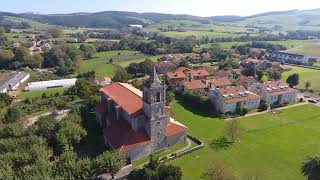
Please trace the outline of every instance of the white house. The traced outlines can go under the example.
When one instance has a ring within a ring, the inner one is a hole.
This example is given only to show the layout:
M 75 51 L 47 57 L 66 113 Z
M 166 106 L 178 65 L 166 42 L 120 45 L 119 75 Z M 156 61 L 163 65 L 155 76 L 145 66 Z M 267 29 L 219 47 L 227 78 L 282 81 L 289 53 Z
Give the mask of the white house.
M 19 88 L 20 85 L 28 80 L 30 76 L 30 74 L 23 72 L 15 72 L 11 74 L 8 79 L 4 80 L 5 81 L 0 81 L 0 93 L 7 93 L 9 91 L 14 91 Z
M 252 92 L 248 91 L 242 86 L 233 86 L 229 87 L 219 88 L 214 89 L 210 89 L 209 94 L 210 99 L 214 106 L 216 111 L 224 114 L 227 113 L 235 113 L 238 107 L 242 107 L 248 109 L 246 110 L 251 110 L 256 109 L 260 106 L 260 102 L 261 98 L 260 96 Z
M 259 83 L 255 83 L 251 85 L 249 89 L 254 92 L 258 94 L 263 98 L 261 99 L 265 101 L 270 105 L 268 106 L 280 105 L 289 104 L 295 102 L 297 98 L 298 90 L 291 88 L 285 83 L 281 81 L 267 81 L 269 82 Z

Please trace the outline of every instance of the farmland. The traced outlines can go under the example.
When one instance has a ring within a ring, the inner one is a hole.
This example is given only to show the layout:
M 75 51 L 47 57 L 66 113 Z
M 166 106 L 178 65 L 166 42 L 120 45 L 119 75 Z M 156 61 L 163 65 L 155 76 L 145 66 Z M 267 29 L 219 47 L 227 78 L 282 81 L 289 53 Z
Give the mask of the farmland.
M 95 71 L 97 76 L 113 76 L 117 68 L 118 67 L 110 63 L 110 59 L 111 59 L 118 56 L 123 56 L 121 57 L 137 54 L 135 53 L 139 53 L 136 51 L 132 51 L 122 50 L 120 51 L 115 51 L 99 52 L 95 54 L 93 59 L 84 60 L 81 65 L 79 71 L 79 73 L 82 73 L 94 70 Z

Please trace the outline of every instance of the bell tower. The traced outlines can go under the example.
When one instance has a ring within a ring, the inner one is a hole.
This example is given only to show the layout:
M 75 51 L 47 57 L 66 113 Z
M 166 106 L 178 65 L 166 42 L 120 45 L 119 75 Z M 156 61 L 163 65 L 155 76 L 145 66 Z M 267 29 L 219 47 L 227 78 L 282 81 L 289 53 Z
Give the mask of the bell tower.
M 165 136 L 167 124 L 167 119 L 169 115 L 167 114 L 165 109 L 166 95 L 166 86 L 162 84 L 158 77 L 155 67 L 153 71 L 148 80 L 144 83 L 143 88 L 143 107 L 144 113 L 146 117 L 146 123 L 145 128 L 151 140 L 151 149 L 152 153 L 160 150 L 166 147 L 166 140 Z

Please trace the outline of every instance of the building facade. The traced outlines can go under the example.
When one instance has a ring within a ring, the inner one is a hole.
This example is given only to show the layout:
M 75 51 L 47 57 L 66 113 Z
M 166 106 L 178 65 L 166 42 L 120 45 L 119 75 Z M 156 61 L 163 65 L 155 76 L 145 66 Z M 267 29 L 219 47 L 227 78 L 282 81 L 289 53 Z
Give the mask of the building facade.
M 248 91 L 242 86 L 233 86 L 229 87 L 214 89 L 210 89 L 209 94 L 210 99 L 213 104 L 216 111 L 223 114 L 228 113 L 236 113 L 237 109 L 241 107 L 250 110 L 256 109 L 260 106 L 260 102 L 261 98 L 260 96 L 252 92 Z
M 97 121 L 104 129 L 104 136 L 106 145 L 114 149 L 127 155 L 132 160 L 137 160 L 159 151 L 166 149 L 166 148 L 186 141 L 186 137 L 187 127 L 176 121 L 170 117 L 170 108 L 165 105 L 166 100 L 166 86 L 161 83 L 157 75 L 156 70 L 153 71 L 155 72 L 151 75 L 149 80 L 144 83 L 142 92 L 139 90 L 128 84 L 120 83 L 113 83 L 101 89 L 101 102 L 96 106 Z
M 317 59 L 313 57 L 303 55 L 299 54 L 290 53 L 281 51 L 279 51 L 277 52 L 272 54 L 271 57 L 272 60 L 287 63 L 299 64 L 304 65 L 310 65 L 315 62 L 317 61 Z
M 14 91 L 18 89 L 20 86 L 22 84 L 28 80 L 30 76 L 30 74 L 23 72 L 14 72 L 9 75 L 9 76 L 6 80 L 0 81 L 0 93 L 6 93 L 10 91 Z
M 285 83 L 281 81 L 267 81 L 269 82 L 259 83 L 255 83 L 251 85 L 249 89 L 253 92 L 254 92 L 260 95 L 265 102 L 267 102 L 270 107 L 278 105 L 283 105 L 290 104 L 295 102 L 297 98 L 298 90 L 291 88 Z

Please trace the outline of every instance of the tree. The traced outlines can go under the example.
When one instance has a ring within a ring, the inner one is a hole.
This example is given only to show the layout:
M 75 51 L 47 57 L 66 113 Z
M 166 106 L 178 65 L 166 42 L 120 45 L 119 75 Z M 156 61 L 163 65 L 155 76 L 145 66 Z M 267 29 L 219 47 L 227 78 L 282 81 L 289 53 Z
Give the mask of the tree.
M 303 163 L 301 169 L 302 174 L 309 180 L 319 180 L 320 178 L 320 158 L 319 156 L 316 156 L 312 157 L 308 157 Z
M 178 167 L 171 165 L 160 165 L 157 170 L 157 176 L 159 180 L 181 180 L 182 178 L 182 173 L 180 167 Z
M 226 132 L 227 134 L 230 138 L 232 142 L 234 142 L 239 139 L 240 139 L 240 124 L 238 120 L 233 120 L 229 122 L 228 123 L 226 127 Z
M 236 109 L 236 113 L 241 116 L 243 116 L 247 114 L 248 112 L 248 110 L 246 108 L 242 107 L 237 107 Z
M 45 116 L 45 117 L 38 118 L 40 119 L 34 124 L 37 126 L 36 133 L 39 136 L 41 136 L 45 138 L 49 144 L 53 144 L 57 122 L 55 118 L 50 116 Z
M 68 151 L 73 149 L 73 147 L 79 144 L 87 134 L 86 130 L 81 126 L 78 124 L 65 120 L 58 124 L 57 131 L 55 135 L 55 140 L 58 146 L 58 149 L 60 153 L 63 152 Z
M 12 50 L 0 50 L 0 66 L 8 67 L 9 66 L 9 62 L 13 60 L 14 58 L 14 54 Z
M 258 82 L 259 81 L 261 81 L 264 75 L 264 72 L 261 70 L 257 70 L 256 73 Z
M 219 160 L 211 160 L 207 168 L 203 174 L 202 176 L 206 179 L 209 180 L 231 180 L 235 179 L 234 175 L 232 173 L 226 166 L 223 161 Z
M 166 94 L 166 104 L 168 105 L 175 99 L 175 95 L 173 91 L 174 90 L 169 90 L 171 91 L 167 91 Z
M 114 77 L 111 79 L 115 82 L 127 82 L 130 78 L 130 76 L 125 69 L 121 68 L 119 68 L 116 72 Z
M 259 109 L 261 110 L 259 111 L 266 111 L 267 110 L 269 106 L 267 102 L 262 100 L 261 100 Z
M 132 86 L 133 86 L 138 89 L 141 89 L 142 85 L 142 80 L 138 79 L 135 79 L 131 82 Z
M 299 85 L 299 81 L 300 77 L 299 79 L 299 74 L 295 73 L 291 75 L 287 78 L 286 82 L 290 85 L 289 86 L 292 88 L 295 86 Z
M 305 84 L 306 91 L 307 89 L 308 91 L 311 86 L 311 82 L 309 81 L 308 80 Z
M 81 44 L 79 49 L 83 52 L 85 58 L 90 59 L 92 58 L 95 52 L 95 48 L 89 45 Z
M 61 38 L 63 36 L 63 32 L 62 29 L 54 27 L 53 28 L 49 28 L 47 31 L 47 34 L 51 35 L 52 38 Z
M 5 122 L 8 123 L 14 122 L 18 120 L 20 118 L 21 114 L 20 110 L 16 107 L 9 107 L 7 110 L 6 114 L 5 115 Z
M 112 175 L 112 178 L 125 164 L 125 159 L 123 155 L 117 152 L 110 151 L 106 151 L 104 152 L 96 158 L 95 162 L 97 166 L 98 174 L 108 173 Z
M 273 68 L 268 68 L 266 71 L 269 79 L 272 80 L 280 80 L 281 78 L 281 71 L 277 70 L 279 69 Z

